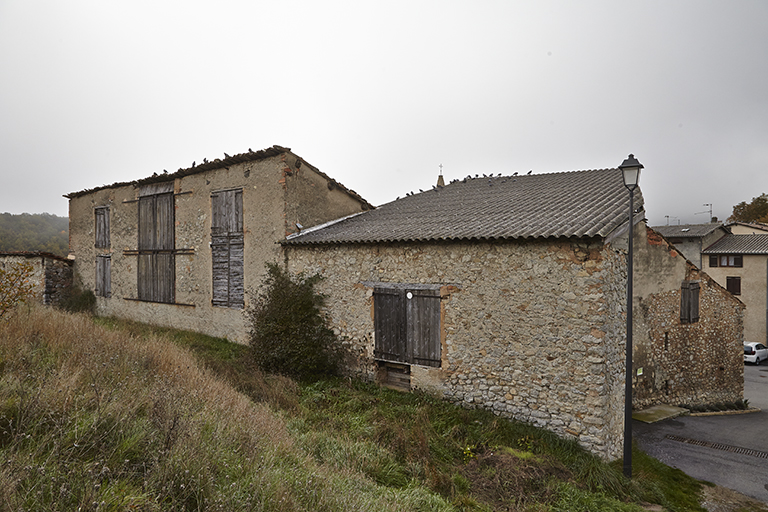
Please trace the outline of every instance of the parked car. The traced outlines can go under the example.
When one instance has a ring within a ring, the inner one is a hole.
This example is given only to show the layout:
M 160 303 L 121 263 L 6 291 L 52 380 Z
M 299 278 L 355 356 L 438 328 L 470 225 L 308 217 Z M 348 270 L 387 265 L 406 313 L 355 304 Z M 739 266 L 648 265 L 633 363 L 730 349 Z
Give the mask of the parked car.
M 744 344 L 744 362 L 749 363 L 758 364 L 762 361 L 768 360 L 768 347 L 761 343 L 752 342 Z

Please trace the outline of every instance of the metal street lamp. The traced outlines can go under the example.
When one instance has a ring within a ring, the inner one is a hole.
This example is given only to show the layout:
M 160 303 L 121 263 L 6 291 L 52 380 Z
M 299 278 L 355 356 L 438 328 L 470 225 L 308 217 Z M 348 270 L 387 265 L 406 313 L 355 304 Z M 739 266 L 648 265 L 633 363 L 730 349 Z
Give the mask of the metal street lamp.
M 622 171 L 624 185 L 629 191 L 629 207 L 627 279 L 627 300 L 626 355 L 625 396 L 624 440 L 623 455 L 623 470 L 625 477 L 631 478 L 632 474 L 631 454 L 632 442 L 632 351 L 632 334 L 633 266 L 633 252 L 634 208 L 633 204 L 634 192 L 639 182 L 640 170 L 644 167 L 631 153 L 618 168 Z

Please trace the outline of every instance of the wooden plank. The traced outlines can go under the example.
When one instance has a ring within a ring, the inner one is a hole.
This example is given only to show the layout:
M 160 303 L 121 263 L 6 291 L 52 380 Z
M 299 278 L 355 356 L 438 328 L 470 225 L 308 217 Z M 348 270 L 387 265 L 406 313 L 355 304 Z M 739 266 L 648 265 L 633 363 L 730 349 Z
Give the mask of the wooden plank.
M 109 218 L 109 207 L 99 207 L 94 209 L 95 217 L 95 248 L 110 248 Z
M 410 361 L 416 364 L 438 367 L 441 365 L 440 324 L 440 296 L 438 290 L 419 290 L 406 290 L 407 330 L 407 344 L 410 350 Z

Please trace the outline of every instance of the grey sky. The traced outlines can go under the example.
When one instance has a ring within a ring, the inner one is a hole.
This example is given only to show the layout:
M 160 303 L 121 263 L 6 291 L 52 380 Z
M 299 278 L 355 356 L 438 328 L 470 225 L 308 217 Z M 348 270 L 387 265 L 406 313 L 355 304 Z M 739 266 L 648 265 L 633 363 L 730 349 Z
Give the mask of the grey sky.
M 194 162 L 282 144 L 376 205 L 436 183 L 440 163 L 447 180 L 478 173 L 548 172 L 615 167 L 631 152 L 646 166 L 640 181 L 650 224 L 708 222 L 705 203 L 713 203 L 713 214 L 724 220 L 734 205 L 768 191 L 768 6 L 765 1 L 449 1 L 200 1 L 0 0 L 0 211 L 67 214 L 66 193 L 188 167 Z

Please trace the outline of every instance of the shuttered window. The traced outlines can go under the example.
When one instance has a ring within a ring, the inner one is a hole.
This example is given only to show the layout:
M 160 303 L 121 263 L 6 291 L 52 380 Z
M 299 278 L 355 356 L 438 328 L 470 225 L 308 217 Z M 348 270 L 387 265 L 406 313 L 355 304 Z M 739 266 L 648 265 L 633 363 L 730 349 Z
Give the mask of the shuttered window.
M 741 277 L 726 277 L 726 289 L 734 295 L 741 295 Z
M 699 321 L 699 299 L 700 283 L 696 281 L 683 281 L 681 288 L 681 300 L 680 317 L 681 323 L 694 323 Z
M 155 302 L 173 303 L 175 299 L 175 264 L 174 247 L 175 243 L 174 228 L 174 197 L 172 192 L 145 195 L 139 198 L 139 233 L 138 256 L 138 299 Z
M 214 306 L 237 308 L 243 309 L 244 305 L 244 273 L 243 269 L 244 255 L 243 216 L 242 209 L 242 189 L 216 192 L 211 195 L 212 215 L 211 240 L 213 275 L 212 289 L 212 302 Z
M 95 215 L 95 248 L 110 248 L 110 228 L 109 207 L 99 207 L 94 209 Z
M 375 357 L 382 360 L 437 367 L 441 366 L 440 320 L 440 293 L 438 289 L 418 289 L 391 287 L 376 287 L 374 291 Z
M 96 260 L 96 277 L 95 296 L 111 298 L 111 258 L 108 256 L 98 256 Z

